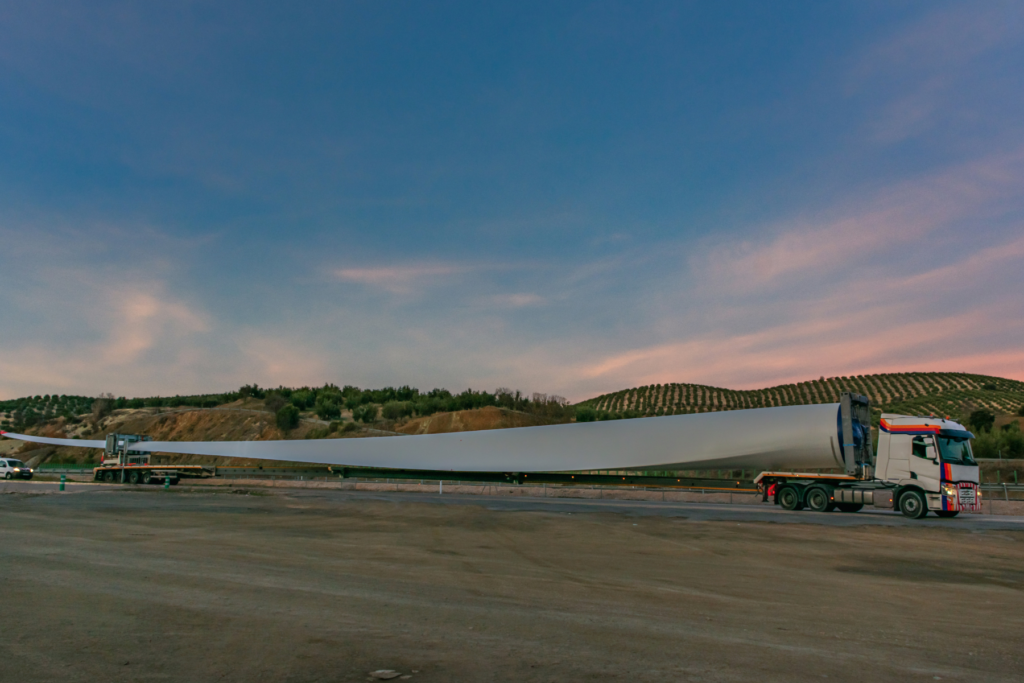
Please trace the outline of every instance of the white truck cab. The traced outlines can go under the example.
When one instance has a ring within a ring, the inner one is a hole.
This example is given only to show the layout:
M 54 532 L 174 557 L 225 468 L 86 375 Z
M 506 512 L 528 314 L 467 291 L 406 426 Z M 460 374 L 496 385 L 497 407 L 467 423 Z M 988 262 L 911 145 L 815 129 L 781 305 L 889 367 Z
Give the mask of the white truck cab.
M 874 475 L 877 480 L 896 486 L 899 491 L 916 491 L 928 510 L 943 516 L 952 516 L 961 511 L 976 511 L 980 509 L 979 468 L 972 454 L 969 441 L 974 436 L 960 424 L 946 419 L 882 414 L 879 427 L 879 438 Z M 922 501 L 906 501 L 912 504 Z

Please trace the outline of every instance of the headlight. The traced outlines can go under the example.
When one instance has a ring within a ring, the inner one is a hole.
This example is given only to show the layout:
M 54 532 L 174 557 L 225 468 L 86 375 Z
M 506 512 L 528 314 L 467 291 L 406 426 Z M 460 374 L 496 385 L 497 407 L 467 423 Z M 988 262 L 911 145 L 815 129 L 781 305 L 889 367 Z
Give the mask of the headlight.
M 948 497 L 953 498 L 957 498 L 957 488 L 955 485 L 946 483 L 948 484 L 942 484 L 941 489 L 942 494 Z

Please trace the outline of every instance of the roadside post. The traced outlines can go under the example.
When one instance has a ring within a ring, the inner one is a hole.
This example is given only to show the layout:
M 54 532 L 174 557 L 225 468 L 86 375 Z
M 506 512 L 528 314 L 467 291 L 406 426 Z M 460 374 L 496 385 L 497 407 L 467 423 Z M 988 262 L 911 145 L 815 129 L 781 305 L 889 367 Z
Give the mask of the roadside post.
M 65 473 L 62 473 L 60 479 L 60 483 L 59 490 L 61 491 L 65 491 L 66 475 Z
M 165 476 L 164 479 L 164 490 L 167 491 L 169 490 L 170 482 L 170 478 Z

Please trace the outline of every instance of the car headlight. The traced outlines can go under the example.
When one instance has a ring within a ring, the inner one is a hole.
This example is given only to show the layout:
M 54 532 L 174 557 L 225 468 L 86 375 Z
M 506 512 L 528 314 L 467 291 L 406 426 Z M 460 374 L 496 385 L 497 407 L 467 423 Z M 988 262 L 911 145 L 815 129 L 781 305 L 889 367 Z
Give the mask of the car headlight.
M 948 497 L 953 498 L 957 498 L 957 487 L 952 484 L 942 484 L 941 489 L 942 494 Z

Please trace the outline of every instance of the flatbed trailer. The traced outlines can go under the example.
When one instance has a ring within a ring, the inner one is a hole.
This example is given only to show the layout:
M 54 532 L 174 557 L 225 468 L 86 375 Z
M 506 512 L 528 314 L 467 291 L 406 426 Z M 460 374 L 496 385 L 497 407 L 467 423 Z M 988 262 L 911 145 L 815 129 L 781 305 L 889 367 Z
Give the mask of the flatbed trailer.
M 126 483 L 144 485 L 167 482 L 171 485 L 177 485 L 182 478 L 204 478 L 213 476 L 213 468 L 197 465 L 163 466 L 144 464 L 133 464 L 131 465 L 103 465 L 93 468 L 94 480 L 109 483 Z

